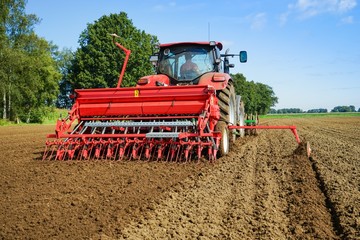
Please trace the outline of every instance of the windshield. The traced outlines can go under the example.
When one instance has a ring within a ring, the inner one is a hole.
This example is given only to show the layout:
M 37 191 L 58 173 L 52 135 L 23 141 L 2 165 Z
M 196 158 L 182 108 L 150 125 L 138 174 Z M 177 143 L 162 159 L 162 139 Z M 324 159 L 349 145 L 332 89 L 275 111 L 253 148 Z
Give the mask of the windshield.
M 202 46 L 177 46 L 175 47 L 162 49 L 159 55 L 160 59 L 158 72 L 167 75 L 172 78 L 178 81 L 191 81 L 206 73 L 214 70 L 214 66 L 213 53 L 210 47 Z

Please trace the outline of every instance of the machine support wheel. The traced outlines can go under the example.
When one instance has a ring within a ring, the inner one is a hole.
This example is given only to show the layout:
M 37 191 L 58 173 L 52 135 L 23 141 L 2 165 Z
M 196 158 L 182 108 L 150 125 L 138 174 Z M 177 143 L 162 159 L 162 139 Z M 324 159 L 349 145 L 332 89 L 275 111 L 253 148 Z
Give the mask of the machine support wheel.
M 240 126 L 245 126 L 245 113 L 244 104 L 242 100 L 241 102 L 241 97 L 238 95 L 236 96 L 237 100 L 237 104 L 239 104 L 239 106 L 237 106 L 238 113 L 237 114 L 237 125 Z M 243 138 L 245 135 L 245 129 L 239 129 L 238 132 L 238 137 Z
M 218 151 L 217 155 L 219 155 L 216 157 L 221 157 L 227 155 L 229 152 L 230 143 L 229 138 L 229 131 L 227 123 L 223 121 L 219 121 L 215 127 L 215 131 L 221 132 L 222 136 L 220 142 Z

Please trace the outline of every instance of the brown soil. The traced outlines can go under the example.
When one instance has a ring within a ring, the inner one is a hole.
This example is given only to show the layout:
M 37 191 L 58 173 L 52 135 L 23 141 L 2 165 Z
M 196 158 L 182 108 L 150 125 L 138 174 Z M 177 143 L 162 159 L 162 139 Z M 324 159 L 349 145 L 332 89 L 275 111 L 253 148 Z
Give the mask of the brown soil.
M 0 239 L 199 239 L 360 239 L 360 117 L 325 118 L 274 120 L 262 124 L 297 125 L 300 137 L 311 143 L 312 156 L 308 159 L 303 149 L 299 149 L 291 132 L 287 130 L 260 130 L 258 136 L 239 139 L 229 156 L 221 158 L 215 164 L 182 164 L 155 162 L 76 161 L 40 161 L 46 134 L 53 131 L 54 126 L 16 126 L 0 128 Z

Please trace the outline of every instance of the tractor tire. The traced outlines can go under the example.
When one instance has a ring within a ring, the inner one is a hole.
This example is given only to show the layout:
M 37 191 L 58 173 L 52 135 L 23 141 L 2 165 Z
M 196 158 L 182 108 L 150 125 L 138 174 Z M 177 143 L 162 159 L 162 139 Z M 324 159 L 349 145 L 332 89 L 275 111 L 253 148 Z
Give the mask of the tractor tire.
M 220 141 L 219 148 L 217 154 L 218 159 L 220 157 L 225 156 L 229 153 L 230 147 L 229 131 L 227 123 L 223 121 L 219 121 L 215 127 L 215 131 L 221 132 L 222 136 Z
M 226 88 L 218 92 L 217 96 L 218 100 L 218 104 L 220 108 L 220 120 L 225 122 L 226 124 L 235 125 L 236 125 L 237 121 L 236 112 L 236 99 L 235 90 L 232 82 L 229 82 Z M 229 136 L 230 142 L 231 144 L 235 142 L 236 138 L 236 130 L 231 130 L 233 131 L 227 131 L 229 132 Z

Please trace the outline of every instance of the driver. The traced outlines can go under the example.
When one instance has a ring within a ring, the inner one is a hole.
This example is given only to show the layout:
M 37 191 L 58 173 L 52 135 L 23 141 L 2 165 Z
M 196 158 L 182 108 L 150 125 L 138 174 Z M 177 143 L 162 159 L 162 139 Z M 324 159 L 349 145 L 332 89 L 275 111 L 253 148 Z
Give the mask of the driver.
M 181 66 L 180 71 L 181 76 L 184 77 L 189 74 L 194 74 L 199 75 L 200 73 L 199 69 L 197 64 L 193 63 L 191 60 L 192 58 L 191 53 L 185 53 L 185 58 L 186 62 Z

